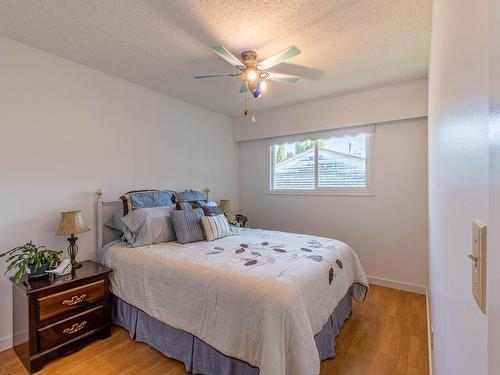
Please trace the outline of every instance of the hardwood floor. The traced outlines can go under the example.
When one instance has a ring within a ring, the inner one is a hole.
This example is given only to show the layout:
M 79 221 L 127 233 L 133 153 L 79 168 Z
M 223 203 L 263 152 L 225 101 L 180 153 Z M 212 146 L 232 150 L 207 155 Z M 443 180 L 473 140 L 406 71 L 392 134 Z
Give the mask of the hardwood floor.
M 320 375 L 347 374 L 351 375 L 386 374 L 425 375 L 429 373 L 428 366 L 426 307 L 425 296 L 372 285 L 367 299 L 363 304 L 354 303 L 352 316 L 345 323 L 337 339 L 337 356 L 333 359 L 322 362 Z M 100 375 L 105 374 L 150 374 L 183 375 L 187 374 L 182 363 L 167 358 L 147 345 L 130 340 L 125 330 L 115 327 L 111 337 L 105 340 L 97 340 L 80 351 L 67 357 L 56 359 L 44 367 L 38 374 Z M 26 374 L 25 369 L 11 348 L 10 349 L 0 353 L 0 374 Z

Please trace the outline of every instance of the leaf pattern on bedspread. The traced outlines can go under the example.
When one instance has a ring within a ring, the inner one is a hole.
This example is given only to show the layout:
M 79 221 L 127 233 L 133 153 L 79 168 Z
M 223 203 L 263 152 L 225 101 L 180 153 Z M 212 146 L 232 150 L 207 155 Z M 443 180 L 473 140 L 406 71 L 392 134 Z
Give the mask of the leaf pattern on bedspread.
M 212 255 L 219 254 L 222 252 L 220 251 L 210 251 L 212 252 L 208 252 L 207 255 Z
M 320 255 L 310 255 L 305 258 L 310 259 L 317 262 L 321 262 L 322 260 L 322 256 Z
M 249 238 L 241 239 L 234 243 L 235 248 L 231 249 L 231 253 L 237 255 L 251 255 L 252 257 L 239 258 L 243 266 L 262 265 L 270 265 L 279 262 L 291 262 L 302 259 L 320 263 L 330 257 L 330 253 L 336 250 L 336 246 L 327 239 L 320 241 L 307 235 L 296 235 L 294 242 L 282 242 L 281 237 L 276 239 L 264 234 L 258 234 L 259 239 Z M 329 284 L 331 285 L 336 274 L 335 264 L 329 270 L 328 274 L 329 278 Z M 214 247 L 215 250 L 209 254 L 218 254 L 224 250 L 224 247 Z M 333 258 L 333 261 L 339 269 L 343 268 L 342 262 Z M 281 255 L 275 257 L 271 254 L 277 254 Z
M 307 243 L 312 245 L 321 246 L 321 243 L 319 241 L 315 240 L 311 240 L 307 241 Z

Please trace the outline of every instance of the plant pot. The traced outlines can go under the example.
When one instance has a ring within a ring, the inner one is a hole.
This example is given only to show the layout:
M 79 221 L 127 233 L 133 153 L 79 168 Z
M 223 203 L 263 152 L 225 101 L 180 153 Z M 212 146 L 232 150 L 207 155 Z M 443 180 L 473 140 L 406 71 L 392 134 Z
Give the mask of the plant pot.
M 49 264 L 47 263 L 43 263 L 45 264 L 41 264 L 39 268 L 35 271 L 35 265 L 31 265 L 29 266 L 30 272 L 29 276 L 28 274 L 29 279 L 34 279 L 43 277 L 47 275 L 47 271 L 49 268 Z

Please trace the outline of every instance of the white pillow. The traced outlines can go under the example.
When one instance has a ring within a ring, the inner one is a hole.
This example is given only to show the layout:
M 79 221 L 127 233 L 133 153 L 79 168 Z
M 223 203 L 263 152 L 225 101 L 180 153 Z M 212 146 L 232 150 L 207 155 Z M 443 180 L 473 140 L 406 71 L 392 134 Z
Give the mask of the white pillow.
M 223 214 L 212 216 L 205 216 L 201 217 L 201 221 L 207 240 L 210 241 L 232 235 L 231 229 L 227 219 Z

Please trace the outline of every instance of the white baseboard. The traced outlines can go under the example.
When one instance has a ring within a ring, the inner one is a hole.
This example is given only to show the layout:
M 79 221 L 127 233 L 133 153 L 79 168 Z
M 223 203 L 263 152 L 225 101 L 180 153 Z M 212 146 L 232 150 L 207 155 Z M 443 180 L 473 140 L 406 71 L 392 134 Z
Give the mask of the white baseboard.
M 398 281 L 381 278 L 378 277 L 368 276 L 368 280 L 370 284 L 372 284 L 386 287 L 396 289 L 412 292 L 424 295 L 426 295 L 426 290 L 425 286 L 421 286 L 405 282 Z
M 0 352 L 8 349 L 12 348 L 13 343 L 12 342 L 12 335 L 7 336 L 2 338 L 0 338 Z

